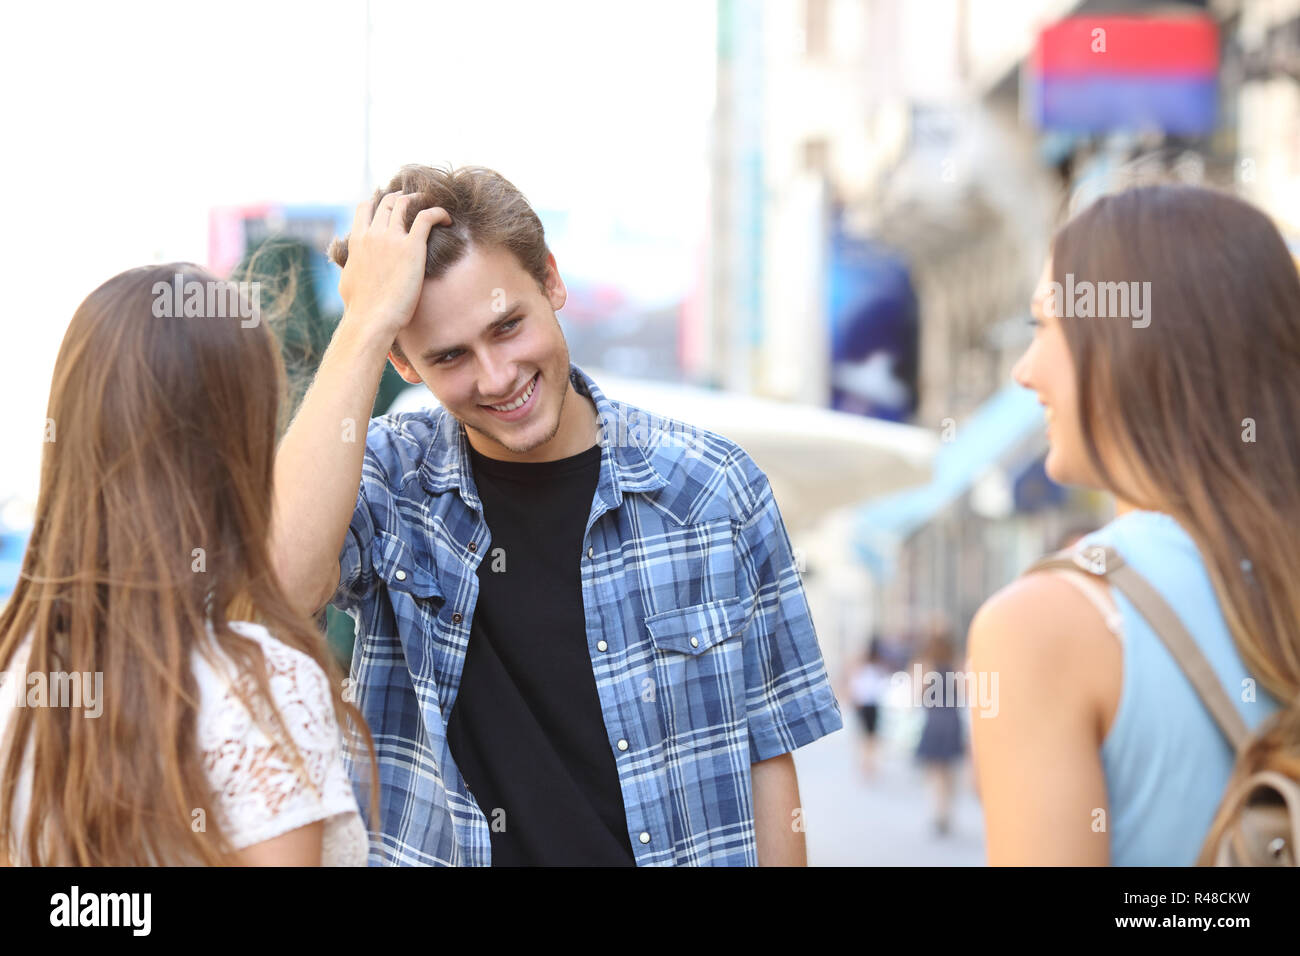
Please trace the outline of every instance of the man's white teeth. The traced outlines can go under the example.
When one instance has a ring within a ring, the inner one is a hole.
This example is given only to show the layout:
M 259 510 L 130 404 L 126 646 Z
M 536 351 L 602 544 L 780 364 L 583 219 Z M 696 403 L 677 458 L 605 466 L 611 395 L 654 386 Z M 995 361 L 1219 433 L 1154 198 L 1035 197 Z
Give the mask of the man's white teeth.
M 527 402 L 531 396 L 536 384 L 536 376 L 530 383 L 525 393 L 517 400 L 513 403 L 506 405 L 494 405 L 488 406 L 495 410 L 506 412 L 513 410 L 521 406 Z

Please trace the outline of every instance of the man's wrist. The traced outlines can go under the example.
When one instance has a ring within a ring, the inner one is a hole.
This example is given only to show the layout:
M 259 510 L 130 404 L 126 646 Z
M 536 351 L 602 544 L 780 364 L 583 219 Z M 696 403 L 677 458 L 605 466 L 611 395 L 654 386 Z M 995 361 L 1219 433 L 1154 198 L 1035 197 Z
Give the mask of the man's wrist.
M 350 351 L 372 358 L 379 362 L 385 359 L 391 349 L 396 337 L 396 330 L 375 322 L 346 309 L 333 336 L 336 341 L 341 340 L 343 345 Z

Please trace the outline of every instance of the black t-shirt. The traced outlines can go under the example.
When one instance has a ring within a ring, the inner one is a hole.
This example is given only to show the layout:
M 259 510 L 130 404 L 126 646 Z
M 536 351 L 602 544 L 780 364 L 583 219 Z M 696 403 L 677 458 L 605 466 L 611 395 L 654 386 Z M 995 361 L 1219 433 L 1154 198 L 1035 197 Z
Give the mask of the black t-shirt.
M 446 728 L 452 754 L 489 824 L 493 865 L 635 865 L 614 755 L 601 712 L 587 639 L 580 570 L 584 534 L 598 480 L 602 447 L 598 445 L 574 456 L 550 462 L 520 463 L 488 459 L 469 447 L 474 476 L 492 541 L 477 570 L 480 587 L 460 688 Z

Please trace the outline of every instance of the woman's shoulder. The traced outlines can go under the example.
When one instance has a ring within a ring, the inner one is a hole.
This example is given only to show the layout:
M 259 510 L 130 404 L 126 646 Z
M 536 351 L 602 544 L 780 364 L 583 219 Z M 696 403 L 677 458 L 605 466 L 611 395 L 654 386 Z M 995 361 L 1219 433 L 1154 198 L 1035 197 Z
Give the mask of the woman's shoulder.
M 325 670 L 309 655 L 287 645 L 258 623 L 230 621 L 231 631 L 256 641 L 264 653 L 266 683 L 293 747 L 283 737 L 253 674 L 239 671 L 226 653 L 220 654 L 216 668 L 199 654 L 196 659 L 202 693 L 199 723 L 199 740 L 210 782 L 218 794 L 237 849 L 261 842 L 316 820 L 356 813 L 356 803 L 343 762 L 342 739 L 334 711 L 334 699 Z
M 999 638 L 1005 643 L 1024 643 L 1030 645 L 1024 649 L 1046 656 L 1066 651 L 1069 638 L 1079 632 L 1081 623 L 1096 624 L 1098 633 L 1109 633 L 1105 621 L 1095 604 L 1063 574 L 1040 570 L 1019 576 L 991 596 L 981 605 L 971 624 L 971 634 Z
M 280 640 L 262 624 L 248 621 L 229 621 L 229 629 L 240 636 L 256 641 L 261 651 L 273 693 L 280 693 L 295 689 L 328 687 L 328 678 L 319 663 L 309 655 Z M 207 647 L 217 659 L 216 663 L 196 648 L 194 657 L 197 670 L 221 684 L 247 679 L 249 675 L 237 674 L 237 664 L 211 639 Z
M 1086 630 L 1101 634 L 1113 631 L 1088 588 L 1078 586 L 1093 581 L 1081 572 L 1039 570 L 1021 575 L 990 597 L 981 607 L 975 619 L 1001 633 L 1028 633 L 1041 653 L 1050 653 L 1061 646 L 1043 639 L 1044 634 L 1059 634 L 1066 640 L 1080 632 L 1079 622 L 1087 622 Z M 1191 539 L 1174 518 L 1161 512 L 1132 510 L 1116 517 L 1100 528 L 1082 537 L 1072 549 L 1086 554 L 1091 547 L 1113 547 L 1127 558 L 1169 548 L 1196 553 Z
M 316 669 L 321 668 L 311 656 L 289 645 L 277 637 L 262 624 L 249 621 L 229 621 L 228 625 L 230 629 L 240 635 L 257 641 L 262 647 L 264 654 L 269 652 L 277 661 L 291 660 L 296 664 L 309 664 Z
M 232 631 L 257 643 L 262 653 L 266 686 L 274 705 L 282 713 L 297 746 L 329 749 L 338 732 L 329 678 L 319 663 L 310 656 L 278 639 L 262 624 L 244 621 L 231 621 L 228 625 Z M 194 670 L 200 693 L 200 732 L 209 743 L 250 735 L 264 736 L 267 727 L 274 727 L 274 719 L 261 694 L 257 675 L 245 670 L 213 641 L 205 653 L 196 648 L 193 656 Z
M 1055 706 L 1072 700 L 1093 716 L 1100 737 L 1105 735 L 1117 706 L 1122 670 L 1122 636 L 1116 632 L 1113 602 L 1106 593 L 1092 594 L 1087 589 L 1087 582 L 1070 580 L 1073 572 L 1038 571 L 1020 576 L 990 597 L 980 608 L 971 623 L 968 641 L 969 658 L 976 669 L 997 672 L 1008 682 L 1034 685 L 1046 692 L 1042 699 Z

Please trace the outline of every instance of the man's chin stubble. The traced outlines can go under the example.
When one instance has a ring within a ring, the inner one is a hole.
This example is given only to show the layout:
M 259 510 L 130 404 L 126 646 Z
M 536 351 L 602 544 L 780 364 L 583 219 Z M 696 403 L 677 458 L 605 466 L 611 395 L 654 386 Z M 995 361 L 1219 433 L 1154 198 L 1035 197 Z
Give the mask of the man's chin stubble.
M 562 392 L 560 408 L 551 430 L 544 438 L 526 447 L 517 447 L 509 444 L 498 436 L 493 434 L 466 421 L 461 423 L 466 427 L 475 431 L 505 448 L 513 454 L 525 454 L 551 441 L 558 432 L 562 418 L 565 398 L 567 397 L 567 388 Z

